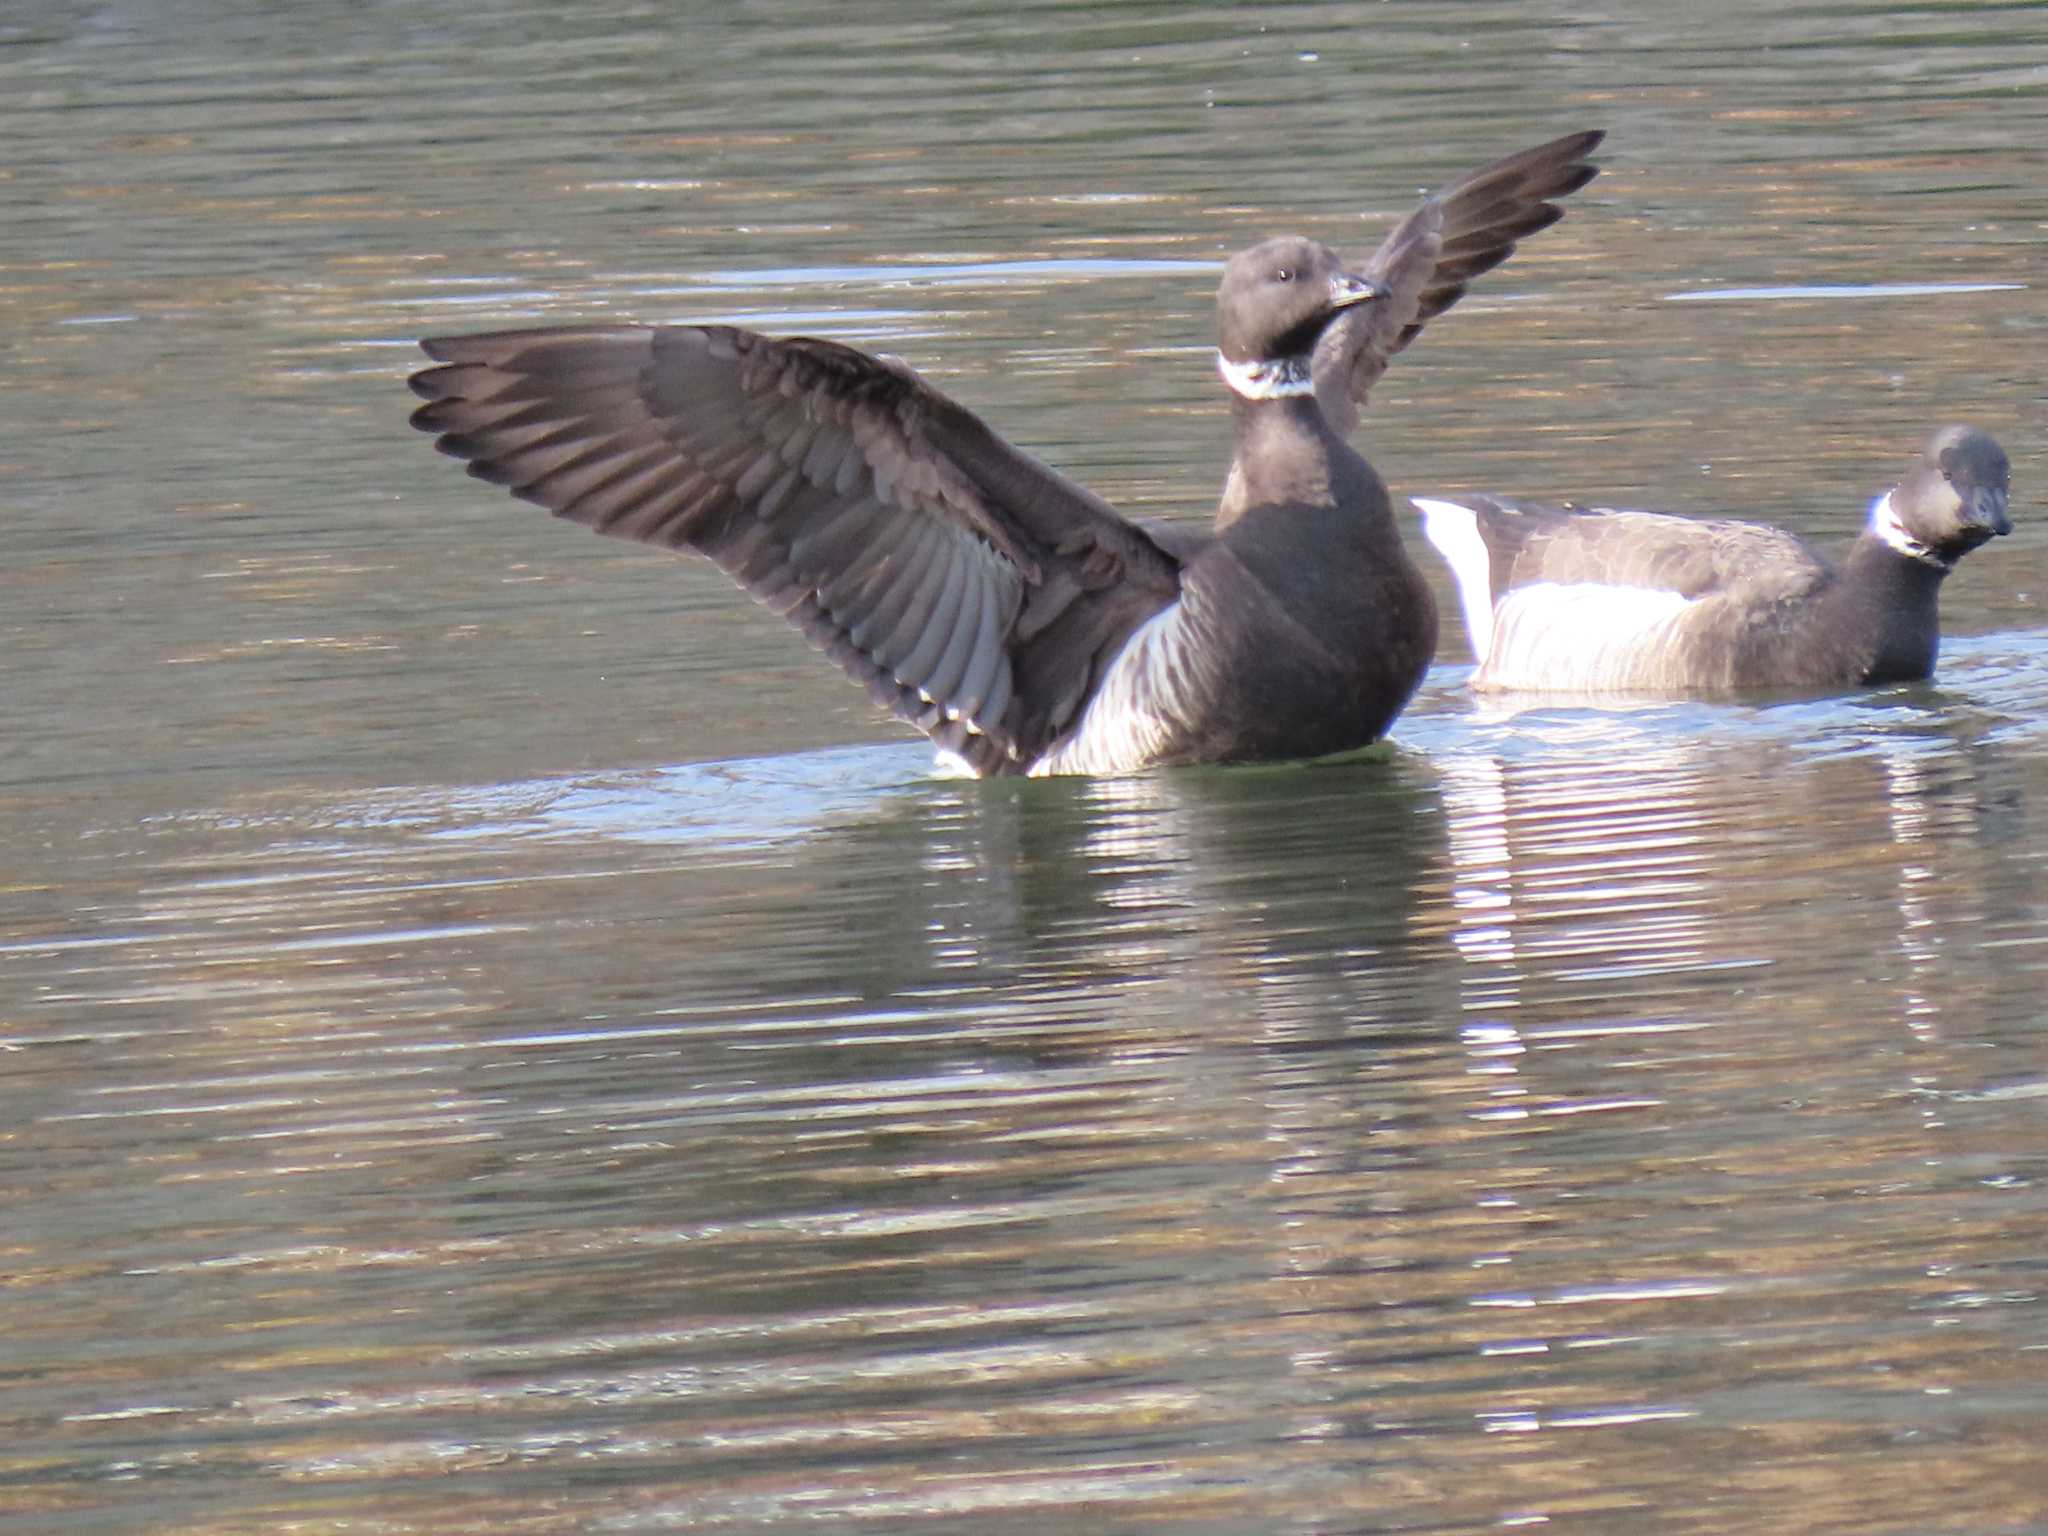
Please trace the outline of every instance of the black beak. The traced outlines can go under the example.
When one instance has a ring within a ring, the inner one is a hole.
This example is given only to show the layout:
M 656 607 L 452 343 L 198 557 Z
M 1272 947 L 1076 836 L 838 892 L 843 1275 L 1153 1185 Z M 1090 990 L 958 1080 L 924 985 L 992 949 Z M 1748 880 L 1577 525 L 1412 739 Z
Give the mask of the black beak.
M 1994 536 L 2010 534 L 2012 526 L 2008 514 L 2008 489 L 2002 486 L 1977 486 L 1972 489 L 1964 500 L 1964 526 L 1981 529 Z
M 1387 296 L 1387 291 L 1379 285 L 1367 279 L 1339 271 L 1331 278 L 1330 301 L 1332 309 L 1339 309 Z

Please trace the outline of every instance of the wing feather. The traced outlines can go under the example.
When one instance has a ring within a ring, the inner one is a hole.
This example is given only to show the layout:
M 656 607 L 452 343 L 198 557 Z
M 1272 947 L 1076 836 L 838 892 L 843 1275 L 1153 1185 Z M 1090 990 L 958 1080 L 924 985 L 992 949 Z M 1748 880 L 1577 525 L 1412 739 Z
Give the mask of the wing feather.
M 1793 534 L 1765 525 L 1631 510 L 1520 508 L 1494 503 L 1482 511 L 1480 525 L 1494 558 L 1495 596 L 1531 583 L 1590 584 L 1669 591 L 1689 600 L 1736 593 L 1749 600 L 1776 601 L 1799 595 L 1826 576 L 1827 564 Z
M 901 678 L 909 673 L 911 658 L 932 627 L 950 575 L 951 545 L 920 547 L 911 565 L 917 580 L 898 612 L 878 606 L 874 615 L 877 620 L 894 619 L 886 636 L 873 644 L 872 651 Z
M 824 340 L 772 339 L 730 327 L 616 327 L 549 329 L 436 339 L 422 344 L 436 363 L 410 381 L 424 401 L 412 420 L 480 477 L 600 532 L 703 554 L 797 627 L 891 711 L 962 747 L 984 772 L 1021 766 L 1040 753 L 1064 723 L 1065 700 L 1088 684 L 1129 632 L 1178 596 L 1179 561 L 1096 497 L 1004 442 L 978 418 L 902 367 Z M 949 715 L 996 739 L 966 742 Z M 1020 696 L 1019 666 L 1045 685 Z
M 915 688 L 928 700 L 933 696 L 922 685 L 935 672 L 949 642 L 966 596 L 969 578 L 964 568 L 966 550 L 958 543 L 950 543 L 943 548 L 944 573 L 937 592 L 934 606 L 916 638 L 915 647 L 895 669 L 907 687 Z
M 978 573 L 970 576 L 963 584 L 970 596 L 955 615 L 944 646 L 923 688 L 928 697 L 945 707 L 950 715 L 962 713 L 959 689 L 967 674 L 979 625 L 978 609 L 985 600 L 984 583 Z
M 1599 173 L 1587 158 L 1605 137 L 1601 129 L 1570 134 L 1517 153 L 1464 176 L 1430 197 L 1387 237 L 1359 271 L 1387 291 L 1387 297 L 1349 310 L 1326 330 L 1313 358 L 1318 397 L 1340 435 L 1349 435 L 1374 383 L 1428 322 L 1461 299 L 1471 279 L 1506 261 L 1521 240 L 1556 223 L 1565 211 L 1554 201 L 1580 190 Z
M 980 605 L 976 613 L 977 624 L 969 659 L 957 691 L 957 709 L 960 716 L 979 725 L 987 702 L 992 694 L 999 674 L 1007 674 L 1010 668 L 1001 643 L 1000 624 L 1001 620 L 1000 603 L 992 600 Z

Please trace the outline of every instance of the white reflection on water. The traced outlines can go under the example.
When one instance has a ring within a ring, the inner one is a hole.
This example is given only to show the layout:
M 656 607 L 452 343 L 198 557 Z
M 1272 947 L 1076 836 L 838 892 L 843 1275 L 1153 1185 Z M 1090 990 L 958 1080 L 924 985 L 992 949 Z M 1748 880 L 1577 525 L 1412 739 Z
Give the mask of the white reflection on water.
M 1519 1079 L 1524 1053 L 1595 1034 L 1621 1035 L 1688 1027 L 1660 1017 L 1599 1017 L 1548 1030 L 1522 1016 L 1525 983 L 1533 974 L 1553 988 L 1559 981 L 1633 984 L 1652 977 L 1765 963 L 1726 952 L 1717 939 L 1708 887 L 1719 829 L 1697 743 L 1647 732 L 1625 715 L 1592 710 L 1575 722 L 1552 722 L 1547 733 L 1578 738 L 1564 754 L 1531 764 L 1472 749 L 1439 758 L 1453 870 L 1454 942 L 1462 958 L 1458 987 L 1468 1071 L 1485 1085 L 1470 1114 L 1481 1122 L 1646 1109 L 1662 1102 L 1653 1095 L 1599 1095 L 1560 1100 L 1533 1095 Z
M 892 796 L 920 786 L 930 754 L 921 744 L 905 742 L 646 769 L 632 772 L 467 788 L 436 795 L 406 795 L 409 816 L 446 815 L 450 822 L 437 830 L 439 837 L 493 839 L 514 836 L 683 844 L 706 842 L 730 849 L 757 849 L 812 838 L 833 826 L 875 815 Z
M 1805 285 L 1706 289 L 1671 292 L 1660 296 L 1669 302 L 1817 300 L 1932 297 L 2006 291 L 2025 290 L 2026 284 L 2005 282 L 1960 282 L 1952 283 L 1889 283 L 1858 285 Z
M 1926 863 L 1907 857 L 1901 860 L 1897 876 L 1898 949 L 1905 963 L 1904 1019 L 1915 1037 L 1928 1041 L 1937 1033 L 1940 1009 L 1934 990 L 1941 950 L 1936 921 L 1929 907 L 1927 888 L 1935 876 Z M 1888 790 L 1887 808 L 1893 843 L 1904 853 L 1927 838 L 1933 817 L 1928 800 L 1927 761 L 1923 753 L 1893 748 L 1880 752 Z
M 1803 886 L 1859 930 L 1857 886 L 1870 879 L 1889 889 L 1897 1016 L 1910 1039 L 1930 1045 L 1957 983 L 1955 935 L 1944 933 L 1956 875 L 1939 860 L 1996 810 L 1997 792 L 1974 785 L 1971 743 L 2039 735 L 2044 717 L 2039 659 L 2042 635 L 1976 636 L 1951 644 L 1939 685 L 1763 704 L 1588 701 L 1544 698 L 1475 701 L 1438 692 L 1408 724 L 1439 776 L 1448 838 L 1460 1036 L 1479 1095 L 1470 1113 L 1488 1122 L 1656 1104 L 1655 1096 L 1561 1097 L 1525 1087 L 1531 1053 L 1575 1040 L 1707 1030 L 1677 979 L 1727 973 L 1708 993 L 1733 1000 L 1781 985 L 1764 978 L 1791 960 L 1769 918 Z M 1884 811 L 1877 840 L 1864 828 L 1862 801 Z

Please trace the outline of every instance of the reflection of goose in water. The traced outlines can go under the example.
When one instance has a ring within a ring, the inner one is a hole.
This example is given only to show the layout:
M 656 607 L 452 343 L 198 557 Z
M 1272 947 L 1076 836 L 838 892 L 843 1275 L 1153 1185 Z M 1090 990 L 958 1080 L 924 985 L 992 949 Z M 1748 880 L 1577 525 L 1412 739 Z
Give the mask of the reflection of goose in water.
M 1957 936 L 1979 931 L 1998 895 L 1956 875 L 2016 790 L 2001 783 L 1983 715 L 1957 699 L 1934 711 L 1912 698 L 1856 697 L 1761 707 L 1686 704 L 1639 712 L 1550 706 L 1489 723 L 1464 716 L 1438 750 L 1452 865 L 1453 943 L 1463 960 L 1458 1006 L 1474 1072 L 1486 1081 L 1477 1112 L 1508 1117 L 1661 1102 L 1658 1098 L 1580 1092 L 1581 1082 L 1554 1069 L 1539 1090 L 1529 1079 L 1537 1056 L 1603 1040 L 1618 1054 L 1663 1035 L 1758 1031 L 1789 1052 L 1817 1031 L 1846 1027 L 1876 996 L 1913 1038 L 1929 1038 L 1958 977 L 1981 962 Z M 1719 1048 L 1700 1040 L 1655 1050 L 1715 1054 Z
M 1938 1032 L 1938 977 L 1941 954 L 1939 926 L 1928 899 L 1935 872 L 1918 855 L 1927 851 L 1920 846 L 1933 835 L 1933 815 L 1927 799 L 1928 775 L 1924 754 L 1894 749 L 1883 754 L 1891 837 L 1901 856 L 1896 901 L 1898 924 L 1897 950 L 1906 971 L 1901 980 L 1905 1021 L 1916 1037 L 1930 1039 Z
M 1635 1094 L 1563 1094 L 1534 1090 L 1521 1078 L 1520 1059 L 1532 1048 L 1581 1044 L 1608 1032 L 1650 1034 L 1686 1026 L 1660 998 L 1684 994 L 1697 972 L 1764 964 L 1753 954 L 1729 954 L 1713 910 L 1714 864 L 1725 829 L 1715 818 L 1712 764 L 1692 741 L 1635 740 L 1617 754 L 1606 720 L 1552 732 L 1549 752 L 1515 759 L 1469 750 L 1440 759 L 1452 864 L 1453 942 L 1462 959 L 1457 1028 L 1481 1088 L 1472 1112 L 1485 1120 L 1640 1109 L 1657 1101 Z M 1593 761 L 1600 763 L 1596 782 L 1586 776 Z

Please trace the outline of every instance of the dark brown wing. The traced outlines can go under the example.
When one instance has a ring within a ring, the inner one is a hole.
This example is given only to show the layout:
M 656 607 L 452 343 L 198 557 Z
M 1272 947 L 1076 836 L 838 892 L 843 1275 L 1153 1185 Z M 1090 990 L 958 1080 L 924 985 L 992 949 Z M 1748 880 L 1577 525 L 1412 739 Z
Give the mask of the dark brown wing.
M 1387 237 L 1359 273 L 1385 289 L 1388 297 L 1346 310 L 1323 334 L 1314 357 L 1314 375 L 1324 414 L 1341 436 L 1350 434 L 1372 385 L 1429 320 L 1459 301 L 1472 279 L 1507 260 L 1520 240 L 1557 222 L 1565 211 L 1554 201 L 1585 187 L 1599 172 L 1586 158 L 1604 138 L 1604 130 L 1579 132 L 1514 154 L 1457 180 L 1428 199 Z
M 984 423 L 909 372 L 831 341 L 774 339 L 730 327 L 618 327 L 531 330 L 428 340 L 421 345 L 439 364 L 409 381 L 427 402 L 411 419 L 480 477 L 599 532 L 702 553 L 799 629 L 882 704 L 984 773 L 1019 771 L 1070 723 L 1099 670 L 1131 630 L 1178 594 L 1178 564 L 1096 497 L 1003 442 Z

